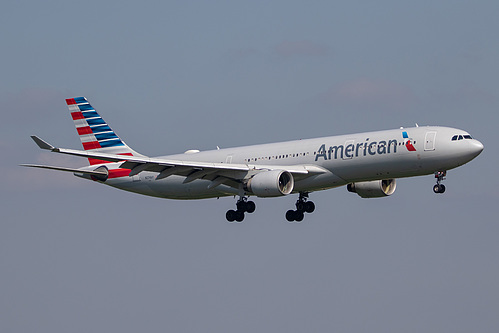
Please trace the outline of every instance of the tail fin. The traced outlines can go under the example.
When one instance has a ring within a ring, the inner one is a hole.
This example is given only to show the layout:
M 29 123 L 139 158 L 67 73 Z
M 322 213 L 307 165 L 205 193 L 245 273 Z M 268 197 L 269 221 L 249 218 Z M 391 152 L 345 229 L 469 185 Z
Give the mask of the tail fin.
M 103 152 L 131 156 L 143 156 L 134 151 L 121 140 L 89 103 L 85 97 L 76 97 L 65 100 L 67 104 L 79 136 L 83 146 L 84 150 L 93 150 L 97 152 Z M 110 162 L 89 158 L 90 165 L 101 164 Z

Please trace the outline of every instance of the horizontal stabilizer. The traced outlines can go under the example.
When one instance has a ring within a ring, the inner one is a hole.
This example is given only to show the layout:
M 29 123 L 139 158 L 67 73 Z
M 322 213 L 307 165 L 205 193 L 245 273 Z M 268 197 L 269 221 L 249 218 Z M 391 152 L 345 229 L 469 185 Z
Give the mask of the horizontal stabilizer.
M 30 167 L 48 169 L 62 171 L 76 173 L 92 175 L 97 176 L 107 176 L 108 174 L 107 170 L 100 170 L 90 171 L 71 168 L 61 167 L 52 166 L 40 165 L 26 164 L 22 164 L 19 166 Z

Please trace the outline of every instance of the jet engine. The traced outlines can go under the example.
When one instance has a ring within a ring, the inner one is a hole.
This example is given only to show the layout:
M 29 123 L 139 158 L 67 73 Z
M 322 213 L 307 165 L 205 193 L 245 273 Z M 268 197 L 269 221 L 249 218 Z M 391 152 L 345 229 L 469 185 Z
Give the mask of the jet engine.
M 356 193 L 363 198 L 375 198 L 388 196 L 392 195 L 395 191 L 396 187 L 396 179 L 388 179 L 386 180 L 381 180 L 362 182 L 352 183 L 347 185 L 347 190 L 350 192 Z
M 290 194 L 293 190 L 294 186 L 294 180 L 292 174 L 287 171 L 281 170 L 272 170 L 270 171 L 264 171 L 256 174 L 251 178 L 247 181 L 245 189 L 251 192 L 259 197 L 274 197 L 286 195 Z

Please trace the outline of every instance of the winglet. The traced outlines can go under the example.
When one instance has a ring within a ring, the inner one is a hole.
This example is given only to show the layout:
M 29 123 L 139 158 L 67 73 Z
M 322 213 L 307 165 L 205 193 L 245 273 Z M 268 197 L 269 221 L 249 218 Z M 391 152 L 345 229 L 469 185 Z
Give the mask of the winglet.
M 57 149 L 56 148 L 50 144 L 38 137 L 33 135 L 31 137 L 35 142 L 41 149 L 49 150 L 53 151 Z

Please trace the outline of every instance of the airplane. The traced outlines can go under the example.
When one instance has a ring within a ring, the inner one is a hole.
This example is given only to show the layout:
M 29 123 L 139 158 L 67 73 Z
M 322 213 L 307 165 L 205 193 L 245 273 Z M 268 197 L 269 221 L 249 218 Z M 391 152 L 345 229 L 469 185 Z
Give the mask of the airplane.
M 436 126 L 422 126 L 317 138 L 221 149 L 207 151 L 189 150 L 182 154 L 154 157 L 145 156 L 131 149 L 109 126 L 84 97 L 74 97 L 66 101 L 84 150 L 58 148 L 36 136 L 30 136 L 40 148 L 52 152 L 88 158 L 89 166 L 77 168 L 29 164 L 21 164 L 21 166 L 49 169 L 71 172 L 76 176 L 124 190 L 150 196 L 171 199 L 200 199 L 230 196 L 238 197 L 235 210 L 226 211 L 226 219 L 230 222 L 242 222 L 246 213 L 253 213 L 257 207 L 248 197 L 276 197 L 299 194 L 294 209 L 288 210 L 285 215 L 287 222 L 301 222 L 306 214 L 315 211 L 315 204 L 309 200 L 309 193 L 343 186 L 363 198 L 378 198 L 392 195 L 396 189 L 396 179 L 401 178 L 434 174 L 436 179 L 433 191 L 440 194 L 446 192 L 443 183 L 447 171 L 468 163 L 483 151 L 484 145 L 465 131 L 453 128 Z

